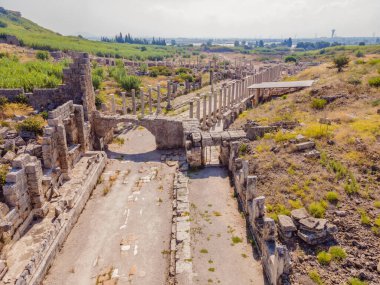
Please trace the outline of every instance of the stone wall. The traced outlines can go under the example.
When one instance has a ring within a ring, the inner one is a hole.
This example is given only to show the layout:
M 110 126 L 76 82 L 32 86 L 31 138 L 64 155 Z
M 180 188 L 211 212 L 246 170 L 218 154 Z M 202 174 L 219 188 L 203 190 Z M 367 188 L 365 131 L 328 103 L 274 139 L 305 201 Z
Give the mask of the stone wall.
M 40 89 L 38 88 L 34 89 L 32 93 L 25 93 L 24 90 L 19 88 L 15 89 L 0 89 L 0 96 L 6 97 L 11 101 L 15 101 L 17 95 L 22 94 L 26 96 L 30 105 L 37 110 L 52 110 L 72 99 L 75 104 L 83 105 L 84 115 L 85 119 L 89 120 L 93 111 L 95 110 L 95 95 L 92 84 L 91 70 L 89 57 L 87 53 L 72 53 L 73 57 L 73 62 L 70 67 L 63 70 L 63 83 L 56 88 L 48 89 Z

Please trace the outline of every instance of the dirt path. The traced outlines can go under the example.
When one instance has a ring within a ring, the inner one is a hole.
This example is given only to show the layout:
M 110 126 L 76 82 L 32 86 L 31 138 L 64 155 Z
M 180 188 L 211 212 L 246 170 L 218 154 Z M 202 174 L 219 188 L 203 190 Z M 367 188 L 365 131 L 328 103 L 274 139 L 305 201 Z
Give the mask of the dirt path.
M 161 153 L 155 150 L 154 137 L 147 131 L 138 129 L 121 136 L 125 139 L 125 144 L 121 147 L 111 146 L 109 154 L 110 159 L 103 175 L 104 182 L 95 189 L 83 212 L 61 251 L 58 255 L 44 283 L 49 285 L 78 284 L 83 285 L 96 283 L 96 279 L 99 273 L 106 268 L 112 267 L 111 271 L 113 276 L 118 277 L 118 284 L 166 284 L 169 262 L 167 252 L 169 248 L 171 229 L 171 196 L 174 168 L 160 162 Z
M 245 221 L 239 212 L 236 199 L 233 196 L 233 189 L 231 188 L 229 178 L 225 169 L 217 167 L 210 167 L 194 173 L 190 173 L 189 196 L 189 200 L 191 203 L 191 213 L 190 211 L 191 225 L 192 252 L 193 260 L 194 284 L 242 284 L 246 285 L 250 284 L 259 285 L 264 284 L 263 274 L 261 264 L 257 259 L 252 249 L 251 243 L 247 239 L 246 226 Z

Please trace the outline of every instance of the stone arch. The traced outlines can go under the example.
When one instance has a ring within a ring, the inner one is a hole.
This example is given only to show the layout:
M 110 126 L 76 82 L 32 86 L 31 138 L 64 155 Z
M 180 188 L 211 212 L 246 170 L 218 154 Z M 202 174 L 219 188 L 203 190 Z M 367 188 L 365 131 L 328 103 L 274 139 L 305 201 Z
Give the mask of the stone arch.
M 154 135 L 156 143 L 158 149 L 170 149 L 184 147 L 184 134 L 182 121 L 177 119 L 160 116 L 147 116 L 143 118 L 139 118 L 135 116 L 127 115 L 104 115 L 95 111 L 93 119 L 93 127 L 95 138 L 95 148 L 101 148 L 112 140 L 113 130 L 118 123 L 131 123 L 137 126 L 141 126 L 145 128 Z

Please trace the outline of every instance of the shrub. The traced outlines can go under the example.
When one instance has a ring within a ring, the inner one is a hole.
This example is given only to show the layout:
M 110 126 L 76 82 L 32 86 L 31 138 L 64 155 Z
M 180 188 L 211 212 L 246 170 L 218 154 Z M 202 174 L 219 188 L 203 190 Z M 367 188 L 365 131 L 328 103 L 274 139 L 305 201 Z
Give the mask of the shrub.
M 346 258 L 347 256 L 347 255 L 344 249 L 338 246 L 333 246 L 329 248 L 329 252 L 334 260 L 342 260 Z
M 323 218 L 325 214 L 326 209 L 325 208 L 325 203 L 321 202 L 314 202 L 309 205 L 308 210 L 311 215 L 316 218 Z
M 354 175 L 350 172 L 348 175 L 346 182 L 344 186 L 344 189 L 346 193 L 350 195 L 358 192 L 360 187 Z
M 311 270 L 313 271 L 309 271 L 308 274 L 311 280 L 315 283 L 319 285 L 323 285 L 323 284 L 322 280 L 320 276 L 316 270 Z
M 319 253 L 318 252 L 317 258 L 318 262 L 322 265 L 329 265 L 331 261 L 332 257 L 330 253 L 323 251 Z
M 361 84 L 361 80 L 357 78 L 351 77 L 350 77 L 347 82 L 352 85 L 357 86 Z
M 341 55 L 341 56 L 334 58 L 334 64 L 337 69 L 338 69 L 338 73 L 339 72 L 343 71 L 343 68 L 348 65 L 349 61 L 349 58 L 347 56 Z
M 41 135 L 43 130 L 43 127 L 45 122 L 43 118 L 41 116 L 37 115 L 36 116 L 32 116 L 27 118 L 23 121 L 17 125 L 17 129 L 20 130 L 26 131 L 33 132 L 36 134 Z
M 374 224 L 378 227 L 380 227 L 380 216 L 375 219 Z
M 122 78 L 119 83 L 124 90 L 126 91 L 130 91 L 133 89 L 138 90 L 140 87 L 141 81 L 138 77 L 134 76 L 126 76 Z
M 0 107 L 6 104 L 7 102 L 8 104 L 8 99 L 6 97 L 0 96 Z
M 327 101 L 325 99 L 315 98 L 314 97 L 311 103 L 311 106 L 313 109 L 320 110 L 324 109 L 325 105 L 326 107 Z
M 40 60 L 43 60 L 44 61 L 49 59 L 49 53 L 46 51 L 38 51 L 36 54 L 36 58 Z
M 357 278 L 351 278 L 348 280 L 348 284 L 351 285 L 367 285 L 368 283 Z
M 355 55 L 357 55 L 355 56 L 359 58 L 364 57 L 364 52 L 360 50 L 358 50 Z
M 380 201 L 375 201 L 374 203 L 374 207 L 380 209 Z
M 5 179 L 8 172 L 8 166 L 6 165 L 0 165 L 0 187 L 2 187 L 5 183 Z
M 374 78 L 370 78 L 368 81 L 368 84 L 372 87 L 378 87 L 376 88 L 380 87 L 380 77 L 372 77 Z
M 23 94 L 20 94 L 15 97 L 15 102 L 17 103 L 24 104 L 28 104 L 28 100 L 27 96 Z
M 44 120 L 47 120 L 48 118 L 48 111 L 43 111 L 39 113 Z
M 98 95 L 96 95 L 95 100 L 95 105 L 97 109 L 101 109 L 100 108 L 102 104 L 103 102 L 104 104 L 104 99 Z
M 7 23 L 6 23 L 2 21 L 0 21 L 0 28 L 6 28 L 7 27 Z
M 297 58 L 293 56 L 289 55 L 290 56 L 285 57 L 285 62 L 288 62 L 286 63 L 291 62 L 297 62 Z
M 95 90 L 99 89 L 102 81 L 102 78 L 96 75 L 93 75 L 92 78 L 92 83 Z
M 370 225 L 371 223 L 370 217 L 368 215 L 364 209 L 358 209 L 358 213 L 360 214 L 361 222 L 362 224 L 366 225 Z
M 299 209 L 303 207 L 303 205 L 301 201 L 299 200 L 290 200 L 288 201 L 292 209 Z
M 331 203 L 337 203 L 339 199 L 339 197 L 337 193 L 333 191 L 329 191 L 331 192 L 327 192 L 326 195 L 326 200 Z

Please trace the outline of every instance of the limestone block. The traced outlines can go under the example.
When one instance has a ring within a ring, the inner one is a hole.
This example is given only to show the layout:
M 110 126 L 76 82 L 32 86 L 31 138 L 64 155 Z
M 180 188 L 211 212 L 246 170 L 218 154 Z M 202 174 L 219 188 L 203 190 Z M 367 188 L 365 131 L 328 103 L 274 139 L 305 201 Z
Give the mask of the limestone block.
M 309 218 L 302 219 L 299 221 L 299 225 L 300 229 L 305 230 L 312 232 L 318 233 L 319 232 L 325 231 L 325 227 L 327 223 L 327 220 L 325 219 L 320 219 L 312 217 L 307 217 Z
M 291 217 L 284 215 L 278 215 L 278 223 L 281 230 L 285 232 L 292 232 L 297 230 L 297 229 L 292 220 Z
M 301 209 L 296 209 L 291 211 L 291 215 L 292 219 L 296 222 L 296 224 L 302 219 L 309 217 L 309 215 L 305 208 L 299 208 Z
M 266 217 L 264 217 L 263 222 L 263 227 L 262 236 L 265 241 L 274 241 L 275 239 L 276 231 L 276 227 L 275 222 L 273 219 Z
M 247 193 L 246 200 L 249 201 L 253 199 L 258 195 L 257 190 L 257 176 L 247 176 L 246 183 L 246 187 Z
M 263 195 L 252 200 L 252 219 L 256 219 L 264 217 L 265 213 L 265 198 Z
M 315 142 L 309 141 L 307 142 L 300 143 L 295 145 L 295 150 L 297 151 L 301 151 L 314 148 L 315 146 Z
M 20 180 L 25 178 L 25 170 L 23 169 L 12 169 L 6 176 L 6 182 L 9 183 L 15 183 Z
M 24 168 L 31 160 L 31 158 L 29 154 L 25 154 L 25 153 L 17 156 L 12 162 L 12 167 L 15 168 Z

